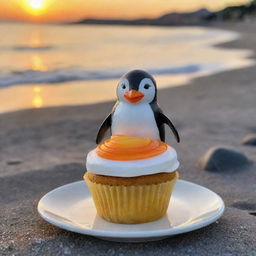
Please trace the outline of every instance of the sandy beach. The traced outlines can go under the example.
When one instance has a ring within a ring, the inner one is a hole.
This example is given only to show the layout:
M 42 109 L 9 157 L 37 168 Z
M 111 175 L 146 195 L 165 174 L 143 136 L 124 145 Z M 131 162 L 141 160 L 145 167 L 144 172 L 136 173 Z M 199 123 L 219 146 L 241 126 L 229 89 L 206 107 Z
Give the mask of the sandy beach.
M 0 114 L 0 192 L 1 196 L 0 229 L 1 236 L 0 255 L 138 255 L 142 254 L 149 255 L 256 255 L 256 216 L 249 213 L 256 212 L 256 166 L 253 164 L 247 168 L 215 173 L 201 170 L 198 166 L 198 160 L 210 147 L 219 146 L 231 147 L 245 154 L 252 162 L 256 162 L 256 148 L 247 146 L 241 144 L 242 138 L 248 134 L 256 133 L 255 111 L 256 107 L 256 65 L 248 68 L 224 72 L 205 77 L 197 78 L 184 86 L 159 90 L 159 102 L 165 113 L 171 117 L 179 130 L 181 137 L 181 143 L 177 144 L 172 136 L 168 134 L 168 143 L 176 148 L 181 163 L 180 174 L 181 178 L 204 186 L 216 192 L 223 198 L 226 205 L 224 216 L 214 224 L 197 231 L 169 238 L 163 241 L 140 244 L 127 244 L 108 242 L 62 230 L 49 224 L 40 218 L 36 209 L 38 200 L 47 192 L 61 185 L 82 179 L 85 168 L 85 154 L 96 145 L 94 139 L 101 122 L 113 106 L 113 102 L 109 102 L 85 106 L 42 108 Z M 225 24 L 216 27 L 241 33 L 241 39 L 216 46 L 223 47 L 256 50 L 255 24 Z M 254 53 L 250 58 L 256 58 Z

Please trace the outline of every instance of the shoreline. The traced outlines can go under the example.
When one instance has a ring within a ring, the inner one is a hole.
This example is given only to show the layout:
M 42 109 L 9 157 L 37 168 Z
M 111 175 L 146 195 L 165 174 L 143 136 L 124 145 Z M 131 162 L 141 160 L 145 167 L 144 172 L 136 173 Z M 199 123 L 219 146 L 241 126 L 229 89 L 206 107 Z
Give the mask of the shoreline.
M 224 215 L 218 222 L 197 231 L 169 238 L 159 242 L 154 242 L 141 245 L 135 244 L 113 243 L 61 230 L 43 221 L 36 212 L 36 205 L 39 199 L 47 192 L 61 185 L 81 179 L 85 169 L 85 154 L 91 149 L 95 147 L 94 136 L 101 122 L 111 109 L 114 101 L 84 106 L 71 106 L 24 110 L 0 114 L 0 139 L 2 143 L 0 158 L 0 192 L 2 196 L 0 200 L 2 206 L 1 221 L 4 232 L 3 241 L 0 246 L 0 251 L 8 253 L 8 248 L 12 247 L 12 253 L 20 253 L 20 255 L 34 255 L 37 250 L 43 253 L 57 254 L 67 246 L 72 255 L 83 254 L 86 249 L 89 255 L 103 255 L 110 247 L 114 254 L 132 255 L 144 252 L 148 255 L 169 255 L 170 251 L 179 255 L 240 255 L 244 254 L 255 255 L 256 231 L 255 217 L 249 213 L 256 210 L 255 196 L 256 186 L 255 164 L 245 169 L 215 173 L 200 170 L 198 166 L 198 159 L 211 147 L 218 145 L 234 148 L 239 151 L 244 153 L 251 161 L 256 162 L 255 148 L 241 145 L 242 138 L 249 133 L 256 133 L 255 114 L 256 104 L 255 100 L 256 90 L 256 65 L 246 68 L 226 71 L 204 77 L 200 77 L 192 80 L 187 85 L 159 90 L 158 100 L 165 114 L 171 117 L 181 136 L 181 143 L 177 144 L 172 136 L 167 131 L 167 143 L 171 144 L 177 151 L 181 163 L 180 174 L 181 178 L 204 186 L 219 194 L 225 200 L 226 208 Z M 248 49 L 253 51 L 251 58 L 255 60 L 256 44 L 255 29 L 253 25 L 241 24 L 222 24 L 220 28 L 237 31 L 243 36 L 239 39 L 215 46 L 231 48 Z
M 187 85 L 193 79 L 229 70 L 246 67 L 252 65 L 252 60 L 247 58 L 252 52 L 246 49 L 234 49 L 224 50 L 214 45 L 225 42 L 229 42 L 237 38 L 239 33 L 233 31 L 210 28 L 211 29 L 195 26 L 188 31 L 186 26 L 180 31 L 186 31 L 190 34 L 196 33 L 202 33 L 202 42 L 198 41 L 198 35 L 196 38 L 197 46 L 191 47 L 193 40 L 188 44 L 188 49 L 185 49 L 185 53 L 189 48 L 199 53 L 198 57 L 191 57 L 194 53 L 188 54 L 186 62 L 182 61 L 186 56 L 181 52 L 181 61 L 179 65 L 179 57 L 176 53 L 174 63 L 170 62 L 166 67 L 166 64 L 159 68 L 155 65 L 152 66 L 151 72 L 155 77 L 158 83 L 158 89 Z M 57 80 L 58 74 L 51 68 L 48 73 L 38 74 L 45 77 L 40 83 L 34 83 L 11 85 L 0 89 L 0 94 L 1 108 L 0 113 L 17 111 L 34 108 L 56 107 L 95 104 L 115 100 L 115 88 L 119 77 L 115 76 L 98 80 L 96 74 L 93 80 L 77 80 L 60 82 L 56 84 L 48 83 L 44 79 L 48 76 L 52 77 L 56 76 Z M 12 98 L 15 94 L 15 99 L 11 101 L 7 100 Z M 22 82 L 23 77 L 16 78 Z M 85 77 L 89 75 L 85 69 Z M 203 56 L 204 54 L 208 57 L 200 57 L 200 53 Z M 218 61 L 222 56 L 224 61 Z M 96 70 L 100 75 L 100 70 Z M 173 47 L 169 46 L 170 50 Z M 101 93 L 97 93 L 99 90 Z

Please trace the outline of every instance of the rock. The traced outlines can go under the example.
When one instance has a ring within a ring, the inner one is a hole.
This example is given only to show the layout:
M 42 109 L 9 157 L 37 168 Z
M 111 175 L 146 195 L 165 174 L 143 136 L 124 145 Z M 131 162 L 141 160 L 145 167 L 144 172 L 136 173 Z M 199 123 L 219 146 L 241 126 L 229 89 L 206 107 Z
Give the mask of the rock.
M 199 161 L 199 165 L 202 169 L 215 172 L 237 169 L 243 167 L 244 167 L 250 164 L 250 162 L 246 156 L 242 153 L 235 150 L 229 148 L 219 147 L 213 147 L 209 149 Z
M 250 134 L 246 136 L 242 139 L 242 144 L 246 145 L 255 146 L 256 146 L 256 134 Z
M 12 159 L 10 160 L 9 160 L 6 162 L 8 166 L 9 165 L 18 165 L 22 163 L 22 160 L 18 159 Z

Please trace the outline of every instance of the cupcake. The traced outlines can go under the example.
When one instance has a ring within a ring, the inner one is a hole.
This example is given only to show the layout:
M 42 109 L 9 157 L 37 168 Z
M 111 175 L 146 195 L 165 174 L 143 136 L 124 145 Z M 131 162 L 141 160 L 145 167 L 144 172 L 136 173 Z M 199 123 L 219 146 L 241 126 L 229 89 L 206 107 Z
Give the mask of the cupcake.
M 179 176 L 177 170 L 179 166 L 176 151 L 161 140 L 156 140 L 151 138 L 135 137 L 124 135 L 113 135 L 111 138 L 98 145 L 98 147 L 88 153 L 86 163 L 87 171 L 83 177 L 91 193 L 99 216 L 108 221 L 116 223 L 131 224 L 144 223 L 157 220 L 165 215 L 175 183 Z

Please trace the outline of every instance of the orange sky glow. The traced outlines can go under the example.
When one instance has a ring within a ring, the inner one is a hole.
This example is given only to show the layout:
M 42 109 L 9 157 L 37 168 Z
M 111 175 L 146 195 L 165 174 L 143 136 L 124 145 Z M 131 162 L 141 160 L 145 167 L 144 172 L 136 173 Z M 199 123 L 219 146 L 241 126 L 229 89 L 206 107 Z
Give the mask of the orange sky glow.
M 63 22 L 82 19 L 83 18 L 127 18 L 129 19 L 143 17 L 156 17 L 166 13 L 175 11 L 182 12 L 189 11 L 201 8 L 207 8 L 211 10 L 217 10 L 229 5 L 237 5 L 250 2 L 250 0 L 168 0 L 92 0 L 0 0 L 0 20 L 19 20 L 39 22 Z

